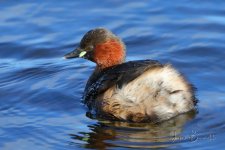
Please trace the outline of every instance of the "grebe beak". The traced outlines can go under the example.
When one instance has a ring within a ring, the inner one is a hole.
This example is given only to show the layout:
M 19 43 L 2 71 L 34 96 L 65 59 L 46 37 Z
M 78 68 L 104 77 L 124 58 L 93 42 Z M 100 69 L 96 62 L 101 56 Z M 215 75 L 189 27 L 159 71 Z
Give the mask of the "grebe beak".
M 87 52 L 79 48 L 78 48 L 73 51 L 65 55 L 64 56 L 65 59 L 77 58 L 81 58 L 85 56 Z

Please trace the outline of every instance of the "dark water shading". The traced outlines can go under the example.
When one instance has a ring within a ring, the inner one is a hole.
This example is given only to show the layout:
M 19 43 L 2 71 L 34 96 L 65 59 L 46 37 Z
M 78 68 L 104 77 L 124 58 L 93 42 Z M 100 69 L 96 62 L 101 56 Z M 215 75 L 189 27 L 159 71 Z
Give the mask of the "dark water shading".
M 165 149 L 224 149 L 225 127 L 225 77 L 225 1 L 219 0 L 210 1 L 190 0 L 156 1 L 136 1 L 130 0 L 120 1 L 116 0 L 94 1 L 90 0 L 80 1 L 32 1 L 10 1 L 0 1 L 0 123 L 0 150 L 7 150 L 15 149 L 20 150 L 33 149 L 37 150 L 76 149 L 136 149 L 140 148 Z M 78 44 L 81 37 L 86 31 L 99 26 L 107 27 L 122 38 L 127 46 L 127 60 L 150 59 L 156 59 L 164 63 L 170 63 L 182 72 L 198 89 L 197 96 L 199 100 L 198 113 L 191 112 L 162 123 L 154 125 L 145 123 L 141 124 L 120 122 L 95 119 L 86 116 L 86 109 L 81 102 L 82 93 L 86 82 L 94 67 L 93 63 L 81 59 L 73 60 L 63 60 L 62 56 L 73 49 Z

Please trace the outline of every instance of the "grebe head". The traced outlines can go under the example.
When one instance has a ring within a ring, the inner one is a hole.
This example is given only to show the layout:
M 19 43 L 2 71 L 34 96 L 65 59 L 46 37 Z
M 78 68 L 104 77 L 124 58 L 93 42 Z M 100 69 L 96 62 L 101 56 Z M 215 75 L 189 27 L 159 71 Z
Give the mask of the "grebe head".
M 98 68 L 102 69 L 123 63 L 125 59 L 125 46 L 123 42 L 115 35 L 110 31 L 104 28 L 98 28 L 91 30 L 86 33 L 81 40 L 80 43 L 79 47 L 77 48 L 73 51 L 65 55 L 64 58 L 68 59 L 71 58 L 83 58 L 87 59 L 96 63 Z

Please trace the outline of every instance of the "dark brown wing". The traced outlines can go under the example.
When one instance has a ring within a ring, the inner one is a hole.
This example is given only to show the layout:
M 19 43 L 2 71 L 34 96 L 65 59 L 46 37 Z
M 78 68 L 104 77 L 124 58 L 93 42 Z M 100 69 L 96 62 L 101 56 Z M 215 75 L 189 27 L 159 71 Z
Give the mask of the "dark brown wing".
M 85 89 L 84 98 L 85 103 L 91 99 L 95 99 L 97 95 L 102 93 L 104 92 L 115 84 L 120 88 L 124 85 L 128 83 L 136 78 L 144 72 L 150 68 L 158 66 L 162 66 L 158 61 L 152 60 L 140 60 L 136 61 L 131 61 L 115 66 L 106 69 L 96 74 L 93 74 L 93 75 L 88 82 Z

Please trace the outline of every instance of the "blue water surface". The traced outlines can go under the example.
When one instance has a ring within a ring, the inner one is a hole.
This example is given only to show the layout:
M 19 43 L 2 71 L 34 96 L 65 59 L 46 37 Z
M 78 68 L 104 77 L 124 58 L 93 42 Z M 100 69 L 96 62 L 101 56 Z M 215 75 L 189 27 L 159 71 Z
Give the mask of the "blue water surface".
M 75 1 L 69 0 L 61 1 L 9 0 L 0 2 L 0 126 L 0 150 L 40 150 L 105 149 L 136 149 L 141 148 L 164 149 L 168 150 L 173 149 L 224 149 L 225 127 L 225 51 L 225 1 L 221 0 L 173 0 L 169 1 L 157 0 L 146 1 L 122 0 L 85 0 Z M 187 78 L 198 89 L 197 94 L 199 101 L 197 114 L 191 113 L 185 114 L 157 125 L 117 122 L 90 118 L 86 113 L 86 107 L 81 103 L 81 99 L 85 84 L 95 65 L 83 59 L 71 60 L 62 60 L 63 55 L 74 49 L 78 44 L 84 33 L 95 27 L 106 27 L 122 38 L 127 46 L 127 60 L 156 59 L 164 63 L 170 63 L 182 72 Z

